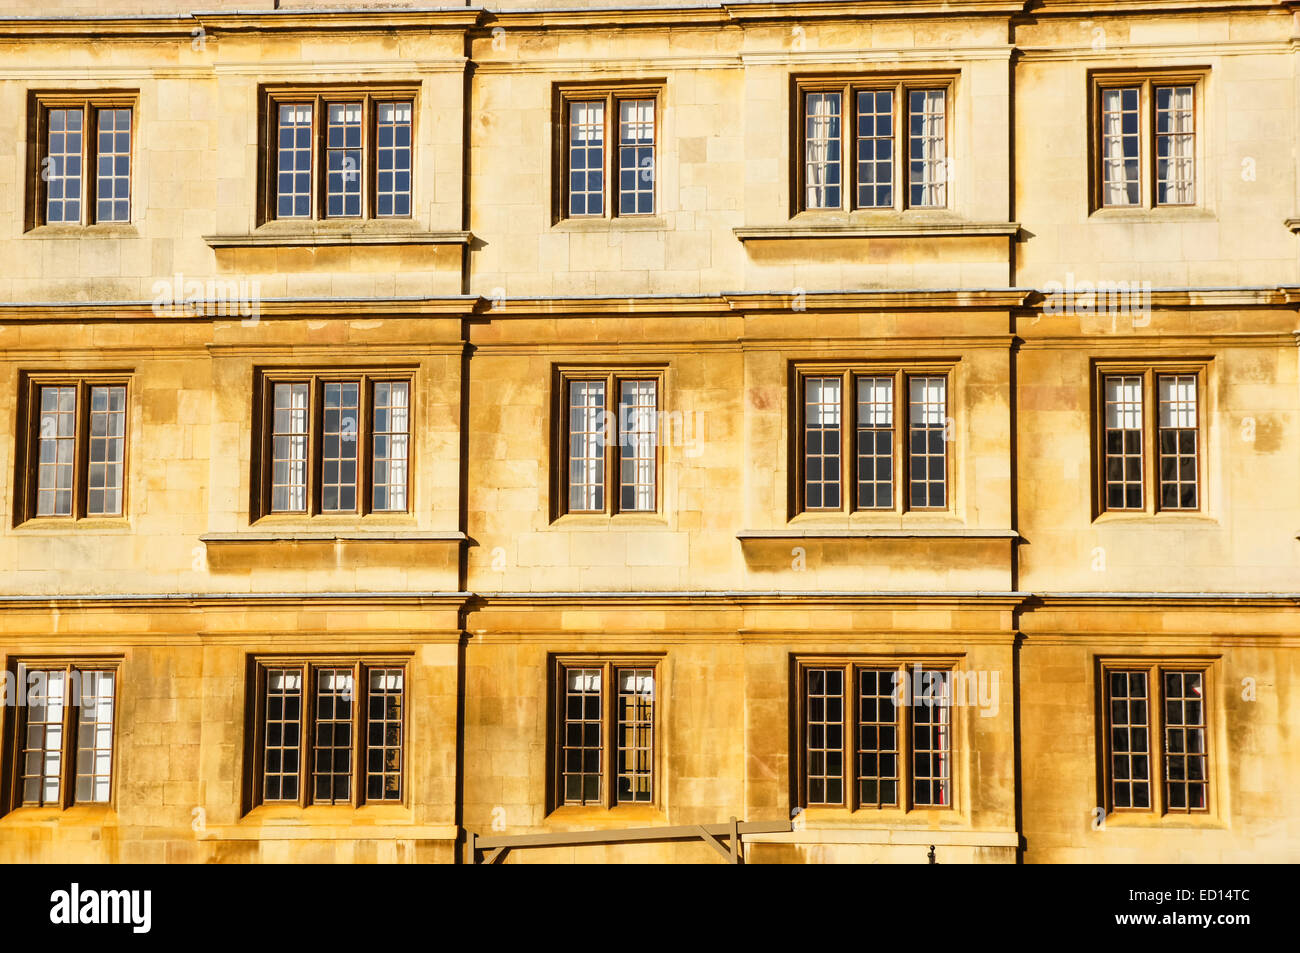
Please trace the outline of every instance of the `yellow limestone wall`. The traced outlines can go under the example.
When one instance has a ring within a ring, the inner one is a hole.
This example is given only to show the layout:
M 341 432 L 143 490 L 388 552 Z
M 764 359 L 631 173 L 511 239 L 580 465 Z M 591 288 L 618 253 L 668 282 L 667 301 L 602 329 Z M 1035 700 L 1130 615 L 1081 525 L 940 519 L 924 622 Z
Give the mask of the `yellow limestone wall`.
M 205 2 L 202 16 L 162 0 L 94 3 L 96 15 L 171 14 L 173 19 L 0 24 L 0 198 L 0 655 L 8 667 L 33 657 L 121 659 L 113 802 L 100 808 L 15 809 L 0 817 L 0 861 L 460 861 L 464 836 L 789 819 L 797 802 L 793 660 L 815 655 L 937 656 L 998 679 L 997 710 L 956 709 L 952 811 L 806 811 L 789 834 L 757 835 L 745 848 L 750 862 L 914 862 L 974 862 L 1300 860 L 1300 769 L 1291 744 L 1300 716 L 1300 383 L 1297 312 L 1296 24 L 1284 7 L 1207 1 L 1085 20 L 1071 5 L 902 2 L 888 7 L 666 7 L 510 0 L 477 9 L 379 14 L 329 2 Z M 817 362 L 940 362 L 951 367 L 953 507 L 942 515 L 820 517 L 790 511 L 793 369 Z M 253 378 L 259 367 L 410 367 L 413 377 L 411 513 L 381 518 L 249 519 Z M 387 807 L 246 808 L 249 659 L 275 653 L 408 659 L 405 802 Z M 951 207 L 939 213 L 791 214 L 791 87 L 798 75 L 941 72 L 953 76 Z M 257 90 L 268 84 L 400 83 L 417 87 L 414 216 L 403 223 L 257 225 Z M 1120 657 L 1210 660 L 1211 812 L 1203 817 L 1094 818 L 1100 795 L 1098 663 Z M 1203 510 L 1194 516 L 1096 517 L 1093 496 L 1093 366 L 1105 361 L 1192 361 L 1206 366 Z M 683 439 L 662 449 L 662 511 L 647 516 L 557 516 L 552 487 L 555 384 L 560 368 L 624 365 L 663 369 L 663 408 L 683 421 Z M 12 520 L 20 375 L 47 370 L 129 373 L 127 516 L 79 523 Z M 550 808 L 548 680 L 557 654 L 658 656 L 657 803 L 636 809 Z M 1196 208 L 1094 213 L 1088 204 L 1088 77 L 1118 70 L 1201 70 Z M 29 94 L 73 90 L 138 90 L 130 225 L 25 229 Z M 553 90 L 558 83 L 626 81 L 661 86 L 656 215 L 647 220 L 553 221 Z M 149 302 L 174 277 L 257 282 L 260 317 L 158 315 Z M 1150 311 L 1135 317 L 1053 312 L 1041 291 L 1081 280 L 1150 283 Z M 509 861 L 721 861 L 703 842 L 514 851 Z M 0 729 L 11 752 L 15 709 L 3 709 Z

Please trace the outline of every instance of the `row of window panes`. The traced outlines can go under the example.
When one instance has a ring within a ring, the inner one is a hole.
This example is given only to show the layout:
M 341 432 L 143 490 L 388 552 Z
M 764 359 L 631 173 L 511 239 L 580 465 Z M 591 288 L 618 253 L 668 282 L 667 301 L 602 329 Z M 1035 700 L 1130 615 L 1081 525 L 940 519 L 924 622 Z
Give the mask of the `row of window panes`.
M 410 448 L 410 381 L 358 380 L 295 381 L 275 382 L 271 385 L 271 410 L 269 434 L 270 512 L 307 512 L 312 473 L 308 454 L 314 440 L 318 443 L 314 461 L 319 461 L 319 511 L 324 512 L 357 512 L 360 495 L 367 482 L 362 479 L 364 466 L 369 468 L 369 511 L 406 511 Z M 369 414 L 363 418 L 364 400 L 369 400 Z
M 852 444 L 857 482 L 854 509 L 889 509 L 895 505 L 895 376 L 849 375 L 854 390 L 853 407 L 846 406 L 845 376 L 835 375 L 803 377 L 802 473 L 805 510 L 839 510 L 843 508 L 844 466 L 844 421 L 852 420 Z M 906 421 L 907 504 L 909 508 L 944 508 L 947 504 L 947 377 L 940 375 L 906 375 L 907 402 Z
M 920 671 L 918 665 L 884 668 L 856 663 L 808 666 L 802 670 L 803 798 L 807 806 L 944 808 L 952 805 L 952 741 L 953 671 Z M 1111 810 L 1153 810 L 1153 783 L 1163 783 L 1165 812 L 1203 812 L 1208 810 L 1209 785 L 1204 670 L 1159 667 L 1105 668 L 1107 782 Z M 1163 706 L 1161 729 L 1163 736 L 1160 778 L 1153 780 L 1152 703 Z M 1158 686 L 1159 698 L 1153 697 L 1152 683 Z
M 838 663 L 801 669 L 803 797 L 808 806 L 947 808 L 952 805 L 954 672 L 909 665 L 889 667 L 859 663 Z M 304 757 L 311 768 L 306 778 L 310 803 L 353 803 L 355 780 L 364 785 L 364 801 L 399 801 L 402 797 L 405 676 L 402 666 L 299 664 L 265 668 L 260 731 L 261 801 L 301 802 Z M 1113 811 L 1153 809 L 1152 705 L 1161 706 L 1163 807 L 1171 813 L 1207 811 L 1209 786 L 1204 670 L 1161 666 L 1104 668 L 1108 794 Z M 612 803 L 651 803 L 654 798 L 655 666 L 596 662 L 562 665 L 558 747 L 559 804 L 591 804 Z M 33 686 L 22 723 L 18 779 L 23 806 L 62 805 L 65 779 L 73 781 L 72 803 L 107 803 L 111 791 L 116 670 L 69 666 L 57 668 L 23 667 L 23 684 Z M 64 760 L 76 758 L 71 773 Z
M 899 124 L 896 117 L 896 98 L 905 99 L 906 206 L 913 208 L 938 208 L 946 206 L 949 161 L 947 155 L 947 90 L 943 88 L 879 89 L 806 91 L 803 102 L 804 182 L 804 209 L 842 209 L 846 186 L 856 208 L 895 208 L 899 176 L 895 158 L 900 150 Z M 845 123 L 844 105 L 846 96 L 854 104 L 849 124 Z
M 384 665 L 308 665 L 268 667 L 263 673 L 260 800 L 267 802 L 301 802 L 304 763 L 310 766 L 306 779 L 309 804 L 398 801 L 402 799 L 405 672 L 401 667 Z M 354 781 L 363 785 L 361 798 L 356 797 Z
M 847 189 L 855 208 L 895 208 L 901 177 L 896 158 L 904 145 L 906 208 L 940 208 L 948 205 L 947 89 L 901 87 L 814 91 L 803 93 L 804 209 L 842 209 Z M 373 214 L 379 218 L 411 215 L 413 101 L 379 101 L 326 101 L 319 117 L 316 101 L 273 102 L 276 118 L 274 214 L 277 218 L 312 218 L 319 138 L 314 125 L 324 123 L 324 215 L 328 218 L 361 218 L 368 157 L 373 159 Z M 606 215 L 611 171 L 617 176 L 617 215 L 646 215 L 655 213 L 655 98 L 567 99 L 567 215 L 574 217 Z M 80 106 L 48 108 L 44 178 L 47 223 L 81 223 L 83 216 L 82 165 L 86 158 L 85 122 L 88 110 L 95 120 L 95 222 L 130 221 L 131 108 Z M 1142 201 L 1142 133 L 1145 85 L 1104 87 L 1100 91 L 1100 135 L 1101 205 L 1108 207 L 1138 206 Z M 1193 84 L 1154 85 L 1155 205 L 1187 205 L 1195 202 L 1195 139 Z M 607 110 L 617 110 L 615 166 L 611 170 Z M 897 117 L 897 99 L 906 100 L 905 117 Z M 373 129 L 373 143 L 364 143 L 367 128 Z M 845 98 L 854 105 L 846 123 Z
M 843 426 L 851 420 L 856 510 L 889 509 L 895 505 L 896 444 L 905 440 L 908 508 L 941 508 L 947 505 L 947 378 L 940 375 L 907 375 L 906 433 L 896 429 L 895 376 L 849 375 L 854 399 L 846 404 L 844 375 L 805 377 L 801 450 L 805 509 L 842 510 L 845 479 Z M 270 512 L 307 512 L 314 399 L 319 400 L 320 511 L 357 512 L 363 466 L 369 465 L 370 511 L 406 510 L 410 451 L 409 382 L 356 380 L 273 383 L 270 437 Z M 657 508 L 659 415 L 657 379 L 617 378 L 569 382 L 567 424 L 567 504 L 570 512 L 604 512 L 607 507 L 607 449 L 617 446 L 617 507 L 624 512 L 650 512 Z M 1159 503 L 1162 510 L 1199 508 L 1198 382 L 1195 374 L 1159 374 L 1155 379 Z M 1145 478 L 1144 377 L 1140 374 L 1104 375 L 1103 479 L 1106 510 L 1143 509 Z M 36 516 L 70 516 L 74 507 L 79 387 L 73 383 L 38 387 L 39 414 L 36 473 Z M 89 385 L 90 402 L 85 476 L 87 515 L 121 515 L 123 502 L 126 388 L 121 385 Z M 363 417 L 363 394 L 369 392 L 369 418 Z
M 319 115 L 316 101 L 273 102 L 276 117 L 274 217 L 286 219 L 313 217 L 315 207 L 313 190 L 321 176 L 314 170 L 319 148 L 324 154 L 324 215 L 328 218 L 356 218 L 364 216 L 363 195 L 368 191 L 373 197 L 373 214 L 377 217 L 407 217 L 411 215 L 413 159 L 413 104 L 411 100 L 379 101 L 359 100 L 324 101 Z M 316 128 L 317 122 L 324 125 L 323 145 Z M 372 174 L 368 169 L 367 161 L 373 161 L 373 181 L 366 185 Z M 367 143 L 366 129 L 372 130 L 373 139 Z

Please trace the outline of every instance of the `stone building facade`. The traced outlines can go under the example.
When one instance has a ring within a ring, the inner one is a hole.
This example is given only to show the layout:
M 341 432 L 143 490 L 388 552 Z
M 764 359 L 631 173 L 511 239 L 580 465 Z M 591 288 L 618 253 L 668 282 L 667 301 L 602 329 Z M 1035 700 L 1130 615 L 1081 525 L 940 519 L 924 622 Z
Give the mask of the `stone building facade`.
M 9 862 L 463 861 L 467 837 L 788 820 L 791 830 L 747 835 L 748 862 L 926 862 L 1086 862 L 1300 860 L 1300 267 L 1300 63 L 1291 5 L 1243 0 L 935 0 L 597 4 L 502 0 L 477 7 L 209 0 L 198 14 L 167 0 L 60 1 L 44 12 L 0 2 L 0 382 L 0 648 L 5 668 L 0 858 Z M 509 861 L 717 861 L 700 840 L 516 849 Z

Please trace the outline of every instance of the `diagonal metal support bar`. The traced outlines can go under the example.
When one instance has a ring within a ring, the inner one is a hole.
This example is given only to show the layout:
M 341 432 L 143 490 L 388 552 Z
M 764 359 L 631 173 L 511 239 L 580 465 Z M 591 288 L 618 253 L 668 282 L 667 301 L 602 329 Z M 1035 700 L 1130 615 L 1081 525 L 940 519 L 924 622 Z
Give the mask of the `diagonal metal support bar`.
M 701 840 L 717 851 L 729 864 L 741 864 L 743 857 L 743 839 L 745 835 L 788 832 L 792 829 L 789 821 L 761 822 L 740 822 L 733 816 L 726 824 L 692 825 L 542 833 L 538 834 L 482 837 L 470 831 L 467 836 L 465 862 L 471 864 L 499 863 L 509 850 L 535 848 Z

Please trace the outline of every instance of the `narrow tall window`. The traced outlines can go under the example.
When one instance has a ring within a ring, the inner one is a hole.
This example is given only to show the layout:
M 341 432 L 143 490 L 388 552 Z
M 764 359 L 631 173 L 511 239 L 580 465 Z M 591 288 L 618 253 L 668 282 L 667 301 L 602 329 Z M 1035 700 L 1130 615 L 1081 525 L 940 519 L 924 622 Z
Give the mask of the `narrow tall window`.
M 82 166 L 84 150 L 84 108 L 50 109 L 48 113 L 48 142 L 42 174 L 45 178 L 47 199 L 46 222 L 50 224 L 80 224 L 82 217 Z
M 1156 205 L 1189 205 L 1195 201 L 1195 160 L 1193 90 L 1191 84 L 1155 87 L 1156 111 L 1156 184 L 1157 188 Z
M 809 660 L 799 663 L 801 749 L 798 753 L 801 797 L 805 806 L 857 809 L 947 809 L 953 807 L 953 671 L 949 668 L 932 668 L 928 663 L 873 660 Z
M 894 90 L 864 90 L 857 93 L 857 172 L 858 206 L 862 208 L 892 208 L 894 204 L 893 188 L 894 178 Z
M 562 784 L 565 803 L 587 804 L 600 802 L 601 793 L 602 759 L 604 746 L 603 731 L 603 670 L 599 668 L 570 668 L 565 670 L 564 722 L 562 746 Z
M 286 103 L 278 105 L 277 145 L 277 192 L 276 213 L 278 218 L 305 218 L 311 215 L 313 120 L 313 106 L 309 103 Z
M 570 386 L 569 419 L 569 510 L 576 512 L 604 511 L 605 474 L 604 419 L 606 399 L 604 381 L 574 381 Z
M 604 214 L 605 120 L 605 101 L 570 102 L 569 110 L 569 215 L 574 216 L 598 216 Z
M 122 513 L 125 430 L 125 409 L 126 389 L 122 386 L 90 386 L 90 402 L 88 485 L 87 513 L 94 515 L 117 515 Z
M 1146 671 L 1128 671 L 1116 670 L 1108 673 L 1110 732 L 1110 765 L 1112 785 L 1112 805 L 1119 809 L 1148 809 L 1151 805 L 1150 774 L 1150 746 L 1149 729 L 1150 721 L 1148 675 Z
M 649 660 L 574 659 L 557 662 L 556 735 L 556 805 L 600 805 L 649 804 L 655 801 L 655 708 L 656 664 Z
M 326 158 L 327 162 L 327 215 L 331 217 L 357 217 L 361 215 L 362 190 L 362 103 L 332 103 L 327 106 L 328 121 Z M 308 206 L 309 180 L 299 183 L 295 182 L 292 189 L 281 194 L 286 199 L 294 195 L 294 208 L 300 207 L 295 196 L 301 191 L 304 201 L 301 207 L 305 210 Z M 310 124 L 295 131 L 295 136 L 301 136 L 310 144 Z M 293 151 L 295 168 L 300 154 L 295 146 Z M 282 110 L 294 110 L 294 106 L 281 106 Z
M 410 440 L 410 381 L 385 379 L 365 375 L 304 374 L 300 380 L 276 380 L 273 374 L 266 378 L 262 480 L 264 513 L 334 514 L 384 512 L 404 512 L 408 509 Z
M 561 377 L 563 467 L 559 476 L 565 513 L 646 513 L 658 510 L 659 450 L 660 437 L 659 402 L 661 378 L 657 372 L 619 372 L 589 378 L 584 371 L 564 372 Z
M 1198 671 L 1166 671 L 1162 672 L 1164 701 L 1164 767 L 1167 809 L 1171 811 L 1200 811 L 1207 807 L 1208 786 L 1204 692 L 1204 675 Z
M 366 752 L 366 798 L 373 801 L 400 799 L 402 762 L 404 709 L 404 671 L 399 668 L 370 668 L 369 675 Z
M 17 683 L 24 693 L 24 704 L 18 707 L 17 757 L 17 806 L 47 806 L 66 807 L 76 804 L 108 803 L 112 795 L 117 676 L 116 668 L 107 665 L 34 662 L 18 664 Z
M 303 712 L 302 669 L 269 669 L 265 676 L 262 798 L 268 801 L 296 801 L 299 797 L 300 764 Z
M 271 439 L 272 449 L 271 508 L 273 512 L 302 512 L 306 511 L 308 419 L 309 384 L 303 383 L 281 383 L 273 386 L 274 406 Z
M 1142 377 L 1125 375 L 1105 377 L 1105 442 L 1106 500 L 1108 509 L 1140 509 L 1143 505 Z
M 1099 373 L 1099 510 L 1136 513 L 1168 511 L 1197 511 L 1202 505 L 1200 397 L 1203 369 L 1149 368 L 1135 368 L 1112 373 L 1103 367 Z
M 408 101 L 380 102 L 377 108 L 377 176 L 376 215 L 380 217 L 403 217 L 411 215 L 412 173 L 412 103 Z
M 556 218 L 605 218 L 656 214 L 656 153 L 658 90 L 651 88 L 620 87 L 607 89 L 587 87 L 561 88 L 558 92 L 556 171 Z
M 913 508 L 941 508 L 946 506 L 946 423 L 947 419 L 946 378 L 941 376 L 909 378 L 909 505 Z
M 841 204 L 841 159 L 842 137 L 841 128 L 842 94 L 838 92 L 808 93 L 805 103 L 805 163 L 806 202 L 809 209 L 839 208 Z
M 1101 94 L 1103 201 L 1106 206 L 1132 206 L 1140 204 L 1140 86 L 1103 89 Z
M 407 507 L 409 444 L 409 381 L 383 381 L 374 383 L 373 436 L 373 509 L 377 511 L 405 511 Z
M 891 508 L 893 504 L 894 381 L 892 377 L 858 377 L 857 382 L 857 403 L 856 432 L 858 507 L 864 509 Z
M 900 747 L 898 726 L 899 716 L 895 702 L 895 669 L 858 669 L 857 771 L 859 803 L 864 806 L 889 807 L 898 805 L 900 767 L 898 762 Z
M 331 89 L 266 92 L 267 127 L 262 134 L 266 146 L 265 188 L 259 209 L 259 219 L 360 219 L 410 217 L 413 206 L 413 130 L 415 101 L 413 93 L 397 96 L 398 90 Z
M 1104 686 L 1105 774 L 1110 810 L 1120 812 L 1136 811 L 1166 814 L 1205 813 L 1210 807 L 1210 770 L 1206 688 L 1208 667 L 1205 663 L 1133 661 L 1104 662 L 1100 670 Z
M 914 208 L 946 208 L 949 204 L 949 79 L 941 78 L 900 80 L 881 77 L 835 79 L 809 78 L 797 80 L 798 138 L 798 209 L 806 211 L 902 210 Z
M 657 380 L 619 380 L 620 394 L 619 400 L 620 510 L 647 512 L 656 509 L 658 439 Z
M 25 487 L 19 491 L 18 510 L 23 517 L 111 517 L 124 515 L 127 389 L 125 383 L 84 380 L 49 380 L 33 376 L 26 398 L 29 416 L 26 449 Z
M 916 208 L 933 208 L 946 206 L 947 165 L 946 148 L 946 94 L 944 89 L 909 90 L 909 205 Z
M 805 379 L 805 417 L 804 448 L 805 504 L 810 509 L 836 509 L 840 508 L 841 470 L 841 426 L 842 412 L 841 377 L 811 377 Z
M 951 807 L 951 674 L 947 672 L 928 672 L 931 684 L 926 687 L 927 694 L 920 700 L 914 699 L 911 711 L 912 716 L 913 804 L 919 807 Z
M 254 800 L 261 803 L 348 804 L 401 801 L 403 794 L 403 760 L 405 701 L 405 667 L 391 662 L 343 660 L 306 660 L 289 662 L 259 662 L 257 668 L 259 699 L 254 752 Z
M 313 784 L 312 799 L 314 803 L 346 803 L 351 801 L 353 769 L 354 674 L 352 669 L 322 668 L 315 670 L 314 723 L 312 780 Z
M 324 385 L 324 406 L 322 464 L 322 510 L 328 512 L 352 512 L 356 510 L 358 479 L 358 433 L 360 429 L 360 383 L 355 381 L 326 381 Z
M 1198 448 L 1197 379 L 1195 375 L 1159 375 L 1157 379 L 1158 399 L 1159 485 L 1162 509 L 1196 509 L 1198 505 Z
M 807 800 L 809 804 L 841 804 L 844 800 L 843 774 L 844 722 L 844 669 L 814 669 L 806 670 L 806 768 Z
M 654 673 L 653 668 L 619 668 L 617 672 L 619 693 L 616 704 L 617 756 L 617 786 L 614 796 L 619 803 L 648 803 L 653 800 Z
M 36 516 L 72 516 L 73 498 L 73 481 L 75 461 L 77 388 L 73 386 L 49 386 L 40 388 L 40 429 L 38 457 L 37 504 Z
M 130 179 L 132 110 L 125 108 L 100 108 L 95 111 L 97 116 L 96 185 L 96 222 L 130 222 Z
M 655 103 L 653 99 L 619 100 L 619 211 L 621 215 L 654 213 L 655 118 Z

